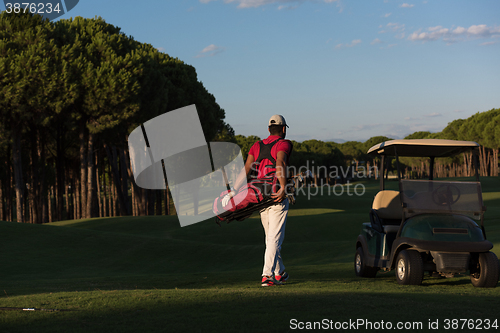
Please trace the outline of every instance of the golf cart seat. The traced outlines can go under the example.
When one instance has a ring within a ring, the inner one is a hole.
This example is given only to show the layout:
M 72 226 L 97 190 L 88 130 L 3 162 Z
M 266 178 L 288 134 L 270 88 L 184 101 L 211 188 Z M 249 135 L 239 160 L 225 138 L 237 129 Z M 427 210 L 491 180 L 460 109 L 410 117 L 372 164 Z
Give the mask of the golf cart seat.
M 397 232 L 401 223 L 403 213 L 400 198 L 399 191 L 388 190 L 384 190 L 378 192 L 374 199 L 370 216 L 373 224 L 380 224 L 381 229 L 386 233 Z

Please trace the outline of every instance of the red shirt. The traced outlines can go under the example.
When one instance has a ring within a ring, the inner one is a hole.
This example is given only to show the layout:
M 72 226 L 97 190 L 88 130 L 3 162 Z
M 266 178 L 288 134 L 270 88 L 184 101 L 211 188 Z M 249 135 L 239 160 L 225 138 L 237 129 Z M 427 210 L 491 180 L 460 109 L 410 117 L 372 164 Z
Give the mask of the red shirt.
M 291 154 L 292 150 L 292 143 L 288 140 L 282 140 L 277 143 L 272 147 L 271 152 L 271 156 L 276 160 L 278 152 L 283 151 L 287 155 L 286 162 L 287 166 L 289 163 L 289 158 Z M 272 165 L 271 161 L 267 159 L 263 159 L 258 167 L 259 172 L 257 178 L 264 178 L 264 172 L 266 165 Z M 259 158 L 260 146 L 258 142 L 254 142 L 248 154 L 253 156 L 256 161 Z M 264 144 L 268 144 L 280 139 L 280 136 L 270 135 L 267 139 L 262 140 Z M 271 168 L 267 168 L 267 172 L 274 170 L 276 170 Z

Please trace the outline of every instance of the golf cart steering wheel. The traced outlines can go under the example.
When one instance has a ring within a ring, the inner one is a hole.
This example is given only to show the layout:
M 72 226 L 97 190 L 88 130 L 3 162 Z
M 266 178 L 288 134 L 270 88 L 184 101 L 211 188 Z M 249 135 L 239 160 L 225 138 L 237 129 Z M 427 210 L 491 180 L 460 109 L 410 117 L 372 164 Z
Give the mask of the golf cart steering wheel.
M 454 185 L 446 184 L 448 185 L 443 185 L 435 189 L 432 193 L 432 200 L 436 205 L 441 206 L 452 205 L 458 201 L 461 195 L 461 193 L 458 187 Z

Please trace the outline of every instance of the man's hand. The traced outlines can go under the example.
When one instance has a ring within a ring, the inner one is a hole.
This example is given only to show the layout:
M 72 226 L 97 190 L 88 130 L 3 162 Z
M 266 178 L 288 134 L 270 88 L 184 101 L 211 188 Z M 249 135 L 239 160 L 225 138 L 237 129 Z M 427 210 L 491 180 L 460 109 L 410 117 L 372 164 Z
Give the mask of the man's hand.
M 286 195 L 286 192 L 284 187 L 281 187 L 276 193 L 272 193 L 271 196 L 274 200 L 276 202 L 281 202 L 285 199 Z
M 222 207 L 224 207 L 228 204 L 230 200 L 236 193 L 237 192 L 231 191 L 227 194 L 226 194 L 222 200 Z

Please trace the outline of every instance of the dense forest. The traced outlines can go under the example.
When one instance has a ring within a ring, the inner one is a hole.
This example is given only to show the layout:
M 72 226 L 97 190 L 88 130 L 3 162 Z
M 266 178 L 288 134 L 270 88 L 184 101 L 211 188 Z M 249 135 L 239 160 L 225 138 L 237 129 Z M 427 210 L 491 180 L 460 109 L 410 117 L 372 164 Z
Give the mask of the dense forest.
M 0 220 L 33 223 L 43 223 L 61 220 L 111 216 L 167 215 L 174 213 L 169 191 L 144 190 L 134 184 L 127 143 L 128 134 L 143 122 L 169 111 L 195 103 L 207 141 L 228 141 L 237 143 L 245 156 L 258 137 L 235 135 L 232 127 L 224 122 L 225 112 L 197 78 L 196 70 L 182 61 L 159 51 L 150 45 L 138 42 L 101 18 L 89 19 L 77 18 L 52 22 L 30 14 L 1 14 L 0 21 Z M 350 176 L 362 169 L 368 170 L 378 162 L 365 153 L 373 145 L 391 139 L 384 136 L 376 136 L 364 142 L 349 141 L 341 144 L 316 140 L 293 142 L 294 148 L 290 163 L 295 172 L 304 166 L 314 171 L 314 184 L 330 183 L 340 176 L 345 177 L 340 170 L 352 170 Z M 500 109 L 494 109 L 463 119 L 454 120 L 440 133 L 416 132 L 406 138 L 436 138 L 477 141 L 480 145 L 480 171 L 482 176 L 498 176 L 498 154 L 500 146 Z M 435 172 L 438 177 L 470 176 L 471 156 L 465 155 L 439 160 Z M 405 165 L 404 171 L 410 177 L 421 177 L 428 173 L 428 165 L 423 161 L 407 158 L 402 161 Z
M 134 185 L 128 153 L 127 135 L 142 123 L 158 115 L 191 104 L 196 104 L 207 141 L 214 141 L 218 136 L 233 135 L 232 129 L 224 121 L 225 113 L 198 79 L 194 68 L 120 32 L 119 28 L 108 24 L 101 18 L 91 19 L 75 18 L 54 23 L 32 14 L 8 14 L 2 12 L 0 18 L 0 220 L 34 223 L 42 223 L 66 219 L 76 219 L 105 216 L 169 214 L 170 205 L 169 192 L 144 190 Z

